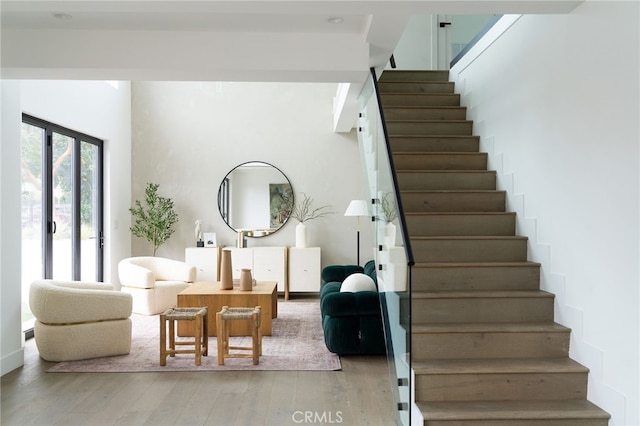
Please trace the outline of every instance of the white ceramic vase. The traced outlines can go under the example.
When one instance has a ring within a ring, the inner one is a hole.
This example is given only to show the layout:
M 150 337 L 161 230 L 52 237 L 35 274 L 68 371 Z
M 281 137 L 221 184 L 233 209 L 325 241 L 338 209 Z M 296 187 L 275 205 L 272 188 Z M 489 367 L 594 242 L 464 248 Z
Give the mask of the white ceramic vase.
M 396 227 L 393 223 L 389 222 L 385 224 L 384 235 L 384 242 L 386 246 L 390 248 L 395 247 L 396 237 Z
M 296 227 L 296 247 L 299 248 L 303 248 L 307 247 L 307 232 L 306 225 L 302 222 L 300 222 Z

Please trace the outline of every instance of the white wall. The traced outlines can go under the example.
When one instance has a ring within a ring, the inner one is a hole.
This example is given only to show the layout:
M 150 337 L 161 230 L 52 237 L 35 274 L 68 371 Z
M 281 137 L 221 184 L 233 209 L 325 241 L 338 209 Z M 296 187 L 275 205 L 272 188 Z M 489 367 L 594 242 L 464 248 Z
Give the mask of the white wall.
M 394 57 L 398 69 L 406 70 L 419 69 L 431 70 L 437 68 L 437 58 L 435 52 L 433 52 L 433 44 L 432 39 L 437 36 L 437 20 L 435 16 L 431 15 L 415 15 L 410 18 L 404 31 L 403 34 L 393 52 Z M 386 68 L 391 68 L 388 64 Z
M 0 337 L 0 376 L 22 365 L 24 361 L 22 345 L 21 320 L 21 285 L 20 254 L 21 250 L 20 219 L 20 132 L 21 113 L 20 108 L 20 90 L 19 83 L 15 81 L 2 81 L 0 86 L 1 100 L 1 112 L 0 177 L 0 321 L 1 326 Z
M 590 368 L 588 398 L 612 414 L 611 425 L 640 425 L 640 358 L 639 191 L 639 33 L 639 8 L 637 2 L 586 2 L 568 15 L 506 17 L 514 24 L 500 37 L 485 40 L 450 71 L 475 123 L 474 132 L 481 136 L 482 150 L 490 153 L 491 167 L 498 170 L 500 187 L 509 191 L 508 207 L 518 213 L 518 232 L 529 237 L 530 259 L 542 263 L 542 288 L 556 294 L 556 321 L 572 328 L 571 357 Z
M 0 287 L 2 294 L 2 309 L 0 316 L 2 327 L 2 341 L 1 354 L 3 374 L 21 365 L 22 357 L 21 321 L 20 234 L 20 136 L 21 114 L 23 112 L 105 140 L 105 281 L 110 282 L 117 276 L 117 264 L 112 261 L 128 256 L 131 251 L 129 226 L 124 227 L 119 224 L 129 220 L 130 193 L 130 131 L 130 83 L 119 83 L 117 89 L 105 82 L 35 81 L 2 81 L 2 180 L 1 257 L 2 269 Z
M 337 84 L 293 83 L 173 82 L 133 82 L 132 87 L 133 142 L 132 155 L 132 200 L 141 199 L 147 182 L 158 183 L 160 194 L 174 199 L 179 219 L 175 233 L 156 255 L 183 260 L 185 247 L 194 246 L 194 224 L 196 219 L 202 220 L 202 232 L 216 232 L 218 245 L 236 245 L 236 235 L 222 220 L 218 210 L 217 199 L 219 185 L 227 173 L 236 166 L 247 161 L 262 161 L 273 164 L 289 178 L 296 196 L 303 192 L 311 196 L 315 206 L 330 205 L 336 213 L 307 223 L 310 246 L 322 247 L 322 264 L 355 263 L 356 253 L 355 220 L 343 216 L 350 199 L 365 198 L 364 174 L 361 168 L 356 133 L 338 134 L 333 131 L 332 103 Z M 248 239 L 248 246 L 290 246 L 295 244 L 295 220 L 291 220 L 272 236 Z M 151 254 L 151 246 L 144 240 L 133 237 L 133 254 L 141 255 Z M 363 229 L 361 247 L 371 248 L 371 231 Z

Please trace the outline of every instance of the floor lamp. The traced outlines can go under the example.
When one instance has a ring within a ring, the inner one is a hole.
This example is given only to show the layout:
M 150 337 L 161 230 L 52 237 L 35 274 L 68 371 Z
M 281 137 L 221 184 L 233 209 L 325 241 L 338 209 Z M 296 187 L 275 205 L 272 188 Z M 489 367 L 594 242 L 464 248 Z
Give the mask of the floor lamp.
M 356 216 L 357 240 L 357 265 L 360 266 L 360 223 L 359 218 L 369 216 L 369 213 L 367 203 L 365 200 L 352 200 L 349 205 L 344 215 L 347 216 Z

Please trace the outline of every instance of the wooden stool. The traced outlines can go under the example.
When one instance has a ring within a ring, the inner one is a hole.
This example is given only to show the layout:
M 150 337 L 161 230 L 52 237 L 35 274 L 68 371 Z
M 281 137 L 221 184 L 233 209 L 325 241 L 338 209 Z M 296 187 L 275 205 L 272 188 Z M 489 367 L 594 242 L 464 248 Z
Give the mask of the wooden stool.
M 201 365 L 201 355 L 208 356 L 208 340 L 207 311 L 207 307 L 199 307 L 197 308 L 171 308 L 160 315 L 160 365 L 165 367 L 167 356 L 175 357 L 176 354 L 195 354 L 195 365 Z M 175 321 L 195 321 L 195 331 L 193 340 L 176 342 L 175 337 Z M 176 350 L 176 345 L 193 345 L 194 349 L 188 349 Z M 167 331 L 166 327 L 167 321 L 169 324 L 169 347 L 167 347 Z
M 217 339 L 218 365 L 224 365 L 224 358 L 252 358 L 254 366 L 259 364 L 259 357 L 262 353 L 261 316 L 261 309 L 259 305 L 253 308 L 223 306 L 221 311 L 216 313 Z M 230 340 L 229 325 L 228 321 L 235 321 L 238 320 L 250 321 L 252 332 L 252 346 L 230 346 Z M 252 351 L 249 353 L 230 353 L 230 350 Z

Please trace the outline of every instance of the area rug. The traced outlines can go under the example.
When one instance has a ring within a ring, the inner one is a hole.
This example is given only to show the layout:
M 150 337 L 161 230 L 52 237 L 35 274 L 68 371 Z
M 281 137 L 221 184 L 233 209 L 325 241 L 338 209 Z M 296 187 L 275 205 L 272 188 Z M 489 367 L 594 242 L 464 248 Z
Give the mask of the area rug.
M 324 343 L 319 307 L 319 303 L 313 302 L 279 301 L 278 306 L 278 316 L 272 321 L 272 336 L 263 336 L 263 352 L 258 365 L 253 365 L 251 359 L 235 358 L 225 360 L 225 365 L 218 367 L 217 360 L 216 337 L 209 337 L 209 356 L 203 357 L 200 367 L 195 365 L 194 356 L 185 354 L 167 358 L 167 366 L 159 366 L 159 316 L 132 315 L 132 347 L 129 355 L 117 356 L 70 362 L 60 362 L 46 371 L 51 372 L 142 372 L 165 371 L 214 371 L 237 370 L 307 370 L 328 371 L 341 369 L 341 364 L 338 356 L 328 351 Z M 251 346 L 251 337 L 232 337 L 232 345 Z

